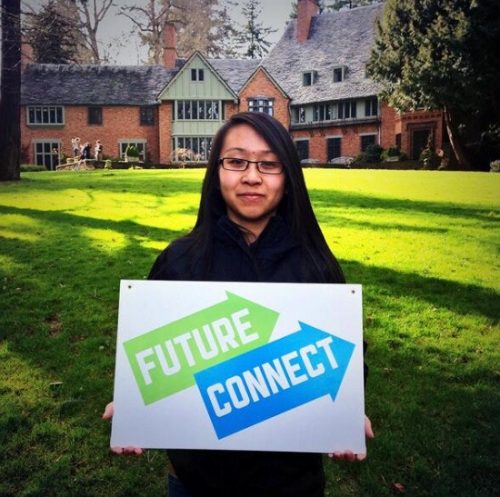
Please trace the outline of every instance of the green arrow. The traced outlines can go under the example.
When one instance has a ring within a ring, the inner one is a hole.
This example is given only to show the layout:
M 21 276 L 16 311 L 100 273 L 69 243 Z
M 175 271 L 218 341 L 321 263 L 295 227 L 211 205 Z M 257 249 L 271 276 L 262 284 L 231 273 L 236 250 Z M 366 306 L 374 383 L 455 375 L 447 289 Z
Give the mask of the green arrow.
M 147 405 L 187 388 L 195 384 L 194 374 L 207 368 L 268 343 L 270 337 L 279 316 L 278 312 L 226 291 L 227 299 L 214 305 L 172 322 L 127 341 L 123 345 L 144 402 Z

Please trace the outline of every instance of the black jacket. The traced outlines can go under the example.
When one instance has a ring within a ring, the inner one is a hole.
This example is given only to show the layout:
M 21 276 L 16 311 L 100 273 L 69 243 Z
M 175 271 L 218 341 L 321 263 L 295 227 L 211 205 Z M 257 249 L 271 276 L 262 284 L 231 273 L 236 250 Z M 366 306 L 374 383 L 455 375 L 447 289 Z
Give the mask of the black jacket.
M 168 455 L 178 476 L 194 497 L 217 495 L 231 497 L 324 497 L 324 475 L 321 454 L 259 452 L 184 450 L 169 450 Z M 159 256 L 150 272 L 149 278 L 157 280 L 195 280 L 266 282 L 313 282 L 304 267 L 304 259 L 300 245 L 291 237 L 285 221 L 278 216 L 273 217 L 256 242 L 248 247 L 239 228 L 225 216 L 219 220 L 215 231 L 212 263 L 208 275 L 201 261 L 197 262 L 185 254 L 191 242 L 185 238 L 175 241 Z

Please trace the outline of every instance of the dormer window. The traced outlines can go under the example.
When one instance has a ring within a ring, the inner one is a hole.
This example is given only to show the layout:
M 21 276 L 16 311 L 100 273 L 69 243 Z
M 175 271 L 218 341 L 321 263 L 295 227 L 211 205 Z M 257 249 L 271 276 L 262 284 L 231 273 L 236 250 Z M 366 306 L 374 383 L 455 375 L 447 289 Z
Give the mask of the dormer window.
M 202 69 L 191 68 L 191 81 L 204 81 L 204 70 Z
M 248 110 L 251 112 L 263 112 L 273 116 L 273 100 L 265 97 L 259 98 L 252 98 L 248 99 Z
M 316 83 L 317 77 L 317 71 L 305 71 L 307 72 L 303 72 L 303 86 L 311 86 Z
M 333 82 L 336 83 L 344 81 L 345 78 L 346 68 L 345 66 L 338 66 L 333 68 Z

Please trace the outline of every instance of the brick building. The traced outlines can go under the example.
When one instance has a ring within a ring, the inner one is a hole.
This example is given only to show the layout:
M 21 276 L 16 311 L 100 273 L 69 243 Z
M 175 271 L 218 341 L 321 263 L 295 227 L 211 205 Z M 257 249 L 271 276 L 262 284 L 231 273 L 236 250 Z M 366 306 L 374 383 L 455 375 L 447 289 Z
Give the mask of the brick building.
M 113 66 L 28 64 L 23 71 L 21 123 L 23 160 L 53 169 L 61 154 L 71 155 L 71 139 L 78 136 L 82 143 L 102 141 L 104 157 L 123 157 L 129 144 L 135 144 L 143 160 L 159 163 L 180 159 L 205 160 L 215 133 L 222 123 L 235 112 L 245 110 L 266 112 L 275 116 L 289 129 L 302 159 L 326 162 L 341 156 L 356 156 L 371 143 L 378 143 L 383 147 L 398 146 L 412 158 L 417 158 L 430 137 L 436 148 L 443 148 L 443 120 L 441 111 L 398 114 L 378 98 L 381 87 L 366 76 L 365 66 L 374 38 L 375 21 L 382 8 L 380 4 L 340 12 L 320 14 L 316 0 L 299 0 L 297 19 L 289 22 L 281 39 L 264 60 L 208 59 L 196 51 L 187 60 L 176 58 L 175 27 L 169 24 L 165 28 L 164 64 L 160 66 Z

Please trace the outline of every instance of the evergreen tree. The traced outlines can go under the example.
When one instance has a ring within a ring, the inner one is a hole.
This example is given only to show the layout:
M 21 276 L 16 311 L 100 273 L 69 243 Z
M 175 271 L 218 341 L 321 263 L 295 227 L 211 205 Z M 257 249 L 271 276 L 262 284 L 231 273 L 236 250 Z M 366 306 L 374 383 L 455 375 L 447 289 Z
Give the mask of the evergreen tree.
M 47 4 L 43 6 L 39 12 L 30 15 L 26 28 L 26 35 L 33 49 L 34 62 L 43 63 L 68 64 L 76 61 L 77 57 L 78 47 L 77 35 L 78 31 L 78 22 L 62 14 L 53 0 L 49 0 Z
M 238 50 L 238 43 L 239 33 L 236 28 L 236 24 L 231 17 L 230 12 L 238 3 L 227 0 L 215 11 L 214 32 L 214 42 L 212 50 L 208 52 L 208 55 L 214 57 L 224 57 L 233 58 L 239 55 Z
M 184 15 L 182 21 L 178 25 L 178 38 L 177 49 L 180 57 L 188 57 L 195 49 L 209 57 L 233 57 L 237 55 L 237 39 L 239 34 L 235 28 L 235 24 L 230 17 L 229 10 L 237 4 L 229 0 L 222 1 L 216 0 L 184 0 Z
M 249 0 L 243 5 L 242 12 L 246 20 L 240 38 L 240 43 L 245 50 L 244 55 L 249 58 L 261 58 L 268 52 L 272 42 L 267 41 L 266 37 L 277 30 L 268 27 L 264 27 L 262 22 L 258 21 L 262 11 L 259 0 Z
M 75 23 L 76 28 L 73 32 L 77 48 L 76 63 L 83 64 L 91 64 L 94 60 L 92 51 L 86 35 L 84 31 L 84 25 L 81 20 L 81 13 L 75 0 L 54 0 L 56 6 L 59 12 L 65 17 Z
M 474 2 L 463 0 L 387 0 L 383 18 L 379 23 L 376 41 L 368 66 L 368 71 L 373 78 L 384 83 L 385 87 L 384 95 L 395 108 L 402 110 L 421 108 L 443 108 L 446 126 L 451 145 L 459 164 L 464 168 L 470 168 L 466 145 L 481 142 L 481 136 L 495 140 L 495 124 L 500 120 L 500 99 L 498 89 L 500 78 L 500 62 L 498 48 L 500 44 L 500 3 L 496 0 L 479 0 Z

